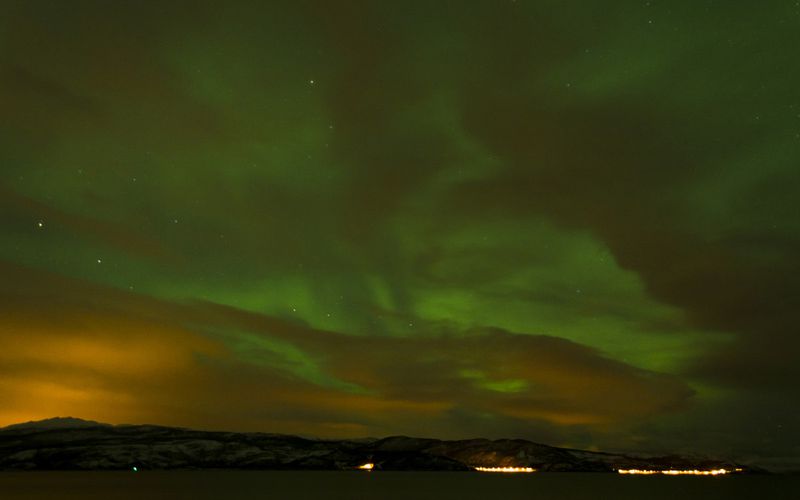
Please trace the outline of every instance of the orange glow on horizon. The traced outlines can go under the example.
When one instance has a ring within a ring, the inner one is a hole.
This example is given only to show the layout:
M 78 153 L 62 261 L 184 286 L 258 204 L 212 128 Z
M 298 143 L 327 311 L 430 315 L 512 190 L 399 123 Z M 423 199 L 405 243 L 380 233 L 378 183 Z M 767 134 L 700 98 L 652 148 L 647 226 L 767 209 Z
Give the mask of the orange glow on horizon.
M 356 467 L 361 470 L 365 470 L 369 471 L 373 470 L 374 466 L 374 464 L 372 463 L 367 463 Z

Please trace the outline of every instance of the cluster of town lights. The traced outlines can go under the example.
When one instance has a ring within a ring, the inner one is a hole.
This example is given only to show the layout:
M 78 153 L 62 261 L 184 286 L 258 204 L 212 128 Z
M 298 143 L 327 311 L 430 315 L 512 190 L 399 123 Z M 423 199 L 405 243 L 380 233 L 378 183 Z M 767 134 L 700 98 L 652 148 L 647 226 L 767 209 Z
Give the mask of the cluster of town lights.
M 690 475 L 713 476 L 729 474 L 733 472 L 740 472 L 743 470 L 738 468 L 733 471 L 722 468 L 718 469 L 704 470 L 692 469 L 694 470 L 678 470 L 674 469 L 662 470 L 640 469 L 617 469 L 618 474 L 635 475 L 653 475 L 657 474 L 670 475 Z M 475 467 L 474 470 L 481 472 L 510 473 L 529 473 L 536 472 L 536 469 L 529 467 Z M 369 471 L 374 469 L 374 463 L 366 463 L 357 467 L 357 469 Z M 137 471 L 136 466 L 132 470 Z
M 536 469 L 529 467 L 475 467 L 475 470 L 481 472 L 489 472 L 512 473 L 530 473 L 535 472 Z
M 724 469 L 702 470 L 677 470 L 673 469 L 665 470 L 651 470 L 629 469 L 619 469 L 616 471 L 620 474 L 647 475 L 659 474 L 668 475 L 705 475 L 703 476 L 712 475 L 710 476 L 722 475 L 731 473 L 731 471 Z

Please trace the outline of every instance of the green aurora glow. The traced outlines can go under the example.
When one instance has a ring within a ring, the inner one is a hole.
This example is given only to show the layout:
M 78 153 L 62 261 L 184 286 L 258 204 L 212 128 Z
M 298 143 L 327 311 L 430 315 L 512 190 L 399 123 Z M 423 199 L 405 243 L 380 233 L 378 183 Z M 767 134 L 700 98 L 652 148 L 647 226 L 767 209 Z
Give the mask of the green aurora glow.
M 211 2 L 4 2 L 0 8 L 0 340 L 7 354 L 0 355 L 0 423 L 71 413 L 87 418 L 325 435 L 518 436 L 556 444 L 654 450 L 694 450 L 782 460 L 800 455 L 796 310 L 799 304 L 800 82 L 794 47 L 800 47 L 800 6 L 791 0 L 748 3 L 696 1 L 553 2 L 552 1 L 215 3 Z

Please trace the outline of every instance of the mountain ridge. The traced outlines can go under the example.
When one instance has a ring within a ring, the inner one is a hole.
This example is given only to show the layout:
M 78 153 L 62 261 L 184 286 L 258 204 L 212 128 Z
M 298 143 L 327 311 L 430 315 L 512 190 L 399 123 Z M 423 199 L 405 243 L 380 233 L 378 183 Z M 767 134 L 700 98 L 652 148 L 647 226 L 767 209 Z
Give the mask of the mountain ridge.
M 24 429 L 58 429 L 75 428 L 101 426 L 105 426 L 109 427 L 114 425 L 69 416 L 65 417 L 58 416 L 45 419 L 13 424 L 4 427 L 0 427 L 0 432 L 5 430 Z
M 352 470 L 366 463 L 374 464 L 374 470 L 473 470 L 477 467 L 530 467 L 542 471 L 579 472 L 614 472 L 619 469 L 740 469 L 744 472 L 765 472 L 760 469 L 729 461 L 697 457 L 632 455 L 554 447 L 521 439 L 484 439 L 445 440 L 404 436 L 362 439 L 319 439 L 279 434 L 206 431 L 164 426 L 127 424 L 113 425 L 70 417 L 55 418 L 10 425 L 0 429 L 0 470 L 121 470 L 225 468 L 229 469 L 310 470 Z

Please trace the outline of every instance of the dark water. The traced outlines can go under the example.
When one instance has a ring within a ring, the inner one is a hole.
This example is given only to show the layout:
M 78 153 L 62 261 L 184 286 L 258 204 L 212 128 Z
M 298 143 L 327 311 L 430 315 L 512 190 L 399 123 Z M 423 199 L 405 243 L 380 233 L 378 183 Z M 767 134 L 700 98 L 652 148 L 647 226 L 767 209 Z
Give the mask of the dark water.
M 591 474 L 571 473 L 506 475 L 454 472 L 295 472 L 247 471 L 183 471 L 179 472 L 0 472 L 0 500 L 28 499 L 33 500 L 58 499 L 104 500 L 215 499 L 344 499 L 348 500 L 367 499 L 483 499 L 551 499 L 555 500 L 588 499 L 650 500 L 655 499 L 724 499 L 728 500 L 749 499 L 800 499 L 800 476 L 672 477 L 634 477 L 611 474 Z

